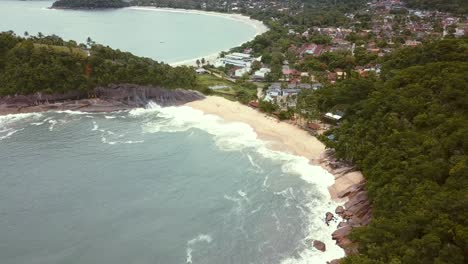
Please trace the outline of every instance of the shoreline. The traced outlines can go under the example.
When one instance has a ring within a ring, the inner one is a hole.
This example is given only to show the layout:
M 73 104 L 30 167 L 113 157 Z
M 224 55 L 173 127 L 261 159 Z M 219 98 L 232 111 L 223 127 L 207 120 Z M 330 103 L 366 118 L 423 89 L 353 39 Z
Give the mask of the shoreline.
M 187 14 L 193 14 L 213 16 L 219 17 L 236 21 L 246 24 L 251 27 L 255 29 L 255 34 L 251 39 L 241 42 L 232 48 L 240 46 L 246 42 L 253 40 L 256 36 L 260 35 L 268 31 L 269 29 L 262 21 L 256 20 L 242 14 L 226 13 L 188 9 L 166 8 L 155 7 L 149 6 L 131 6 L 124 9 L 140 10 L 144 11 L 163 12 L 167 12 Z M 204 55 L 198 57 L 175 62 L 167 63 L 171 66 L 196 66 L 196 60 L 203 58 L 207 61 L 211 62 L 217 59 L 220 53 L 227 50 L 219 50 L 219 51 Z
M 361 172 L 355 170 L 352 164 L 341 162 L 336 159 L 332 150 L 326 149 L 324 144 L 315 137 L 305 130 L 295 125 L 280 121 L 257 110 L 238 102 L 230 101 L 222 97 L 215 96 L 201 97 L 197 93 L 190 92 L 189 96 L 178 103 L 168 105 L 178 106 L 183 105 L 199 110 L 206 114 L 216 115 L 228 122 L 240 122 L 250 125 L 257 134 L 259 139 L 265 141 L 271 150 L 283 152 L 306 158 L 311 165 L 319 166 L 333 177 L 333 183 L 327 187 L 330 200 L 337 207 L 324 215 L 323 224 L 330 225 L 338 224 L 336 228 L 332 228 L 331 238 L 336 241 L 336 245 L 342 248 L 346 256 L 358 253 L 357 246 L 347 237 L 353 228 L 367 225 L 372 217 L 372 208 L 369 202 L 365 188 L 365 180 Z M 112 112 L 139 108 L 143 106 L 124 103 L 115 97 L 72 100 L 66 100 L 61 102 L 17 107 L 8 107 L 4 104 L 0 104 L 0 116 L 15 114 L 34 113 L 53 111 L 61 111 L 104 112 Z M 338 264 L 340 260 L 335 259 L 326 263 Z
M 331 235 L 336 244 L 344 250 L 346 256 L 357 253 L 357 245 L 347 238 L 353 227 L 367 225 L 371 216 L 371 209 L 364 186 L 365 180 L 361 172 L 355 170 L 353 166 L 336 160 L 331 150 L 327 150 L 324 144 L 305 130 L 295 125 L 280 121 L 257 110 L 237 102 L 230 101 L 221 97 L 209 96 L 204 99 L 190 102 L 185 105 L 209 114 L 217 115 L 229 122 L 242 122 L 251 126 L 257 134 L 259 139 L 266 141 L 271 149 L 307 158 L 310 164 L 319 166 L 334 177 L 334 183 L 328 186 L 330 200 L 340 205 L 333 212 L 329 212 L 324 218 L 324 224 L 339 222 L 336 229 Z M 329 263 L 339 263 L 337 259 Z

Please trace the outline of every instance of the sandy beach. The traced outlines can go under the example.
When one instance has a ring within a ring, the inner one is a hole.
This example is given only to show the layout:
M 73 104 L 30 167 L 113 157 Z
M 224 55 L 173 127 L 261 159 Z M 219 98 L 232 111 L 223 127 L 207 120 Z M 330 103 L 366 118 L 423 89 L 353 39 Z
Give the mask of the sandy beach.
M 278 150 L 305 157 L 317 164 L 321 154 L 325 150 L 325 146 L 318 140 L 307 132 L 293 125 L 283 122 L 278 122 L 278 120 L 240 103 L 231 101 L 221 97 L 210 96 L 205 99 L 188 103 L 187 105 L 204 112 L 210 114 L 218 115 L 227 121 L 238 122 L 243 122 L 248 124 L 254 128 L 259 138 L 268 141 L 273 149 Z
M 276 119 L 240 103 L 231 101 L 221 97 L 210 96 L 205 99 L 188 103 L 187 105 L 209 114 L 213 114 L 221 117 L 227 121 L 236 122 L 243 122 L 249 124 L 257 133 L 259 138 L 269 142 L 272 149 L 287 152 L 296 155 L 308 158 L 312 164 L 319 165 L 325 151 L 325 145 L 306 131 L 296 126 L 284 122 L 280 122 Z M 335 184 L 329 187 L 330 195 L 333 200 L 343 202 L 347 200 L 342 194 L 345 193 L 363 180 L 362 174 L 358 173 L 350 173 L 342 174 L 340 173 L 335 175 Z
M 130 9 L 139 10 L 143 10 L 159 12 L 168 12 L 179 13 L 194 14 L 214 16 L 221 17 L 227 19 L 238 21 L 246 24 L 254 28 L 256 32 L 252 39 L 256 36 L 268 31 L 268 27 L 260 21 L 252 19 L 246 16 L 239 14 L 233 14 L 221 13 L 205 11 L 198 10 L 178 9 L 168 8 L 146 7 L 127 7 Z M 196 66 L 196 60 L 203 58 L 207 61 L 211 62 L 215 61 L 223 50 L 219 50 L 210 54 L 191 59 L 170 63 L 171 66 L 179 66 L 183 65 L 192 66 Z M 243 42 L 236 45 L 239 46 L 243 44 Z

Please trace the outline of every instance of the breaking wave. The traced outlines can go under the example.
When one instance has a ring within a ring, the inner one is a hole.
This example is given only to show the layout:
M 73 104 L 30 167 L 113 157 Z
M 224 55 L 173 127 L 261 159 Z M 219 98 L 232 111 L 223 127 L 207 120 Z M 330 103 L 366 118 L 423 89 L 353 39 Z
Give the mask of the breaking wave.
M 206 234 L 199 234 L 198 236 L 192 239 L 187 242 L 186 257 L 186 263 L 193 263 L 192 258 L 193 249 L 192 246 L 200 242 L 208 243 L 208 244 L 212 242 L 212 237 Z
M 238 122 L 226 122 L 220 117 L 202 112 L 187 106 L 171 107 L 162 107 L 151 102 L 146 108 L 141 108 L 130 111 L 130 115 L 135 118 L 147 118 L 142 127 L 145 133 L 171 132 L 181 132 L 193 129 L 199 129 L 212 135 L 218 148 L 224 151 L 240 151 L 247 150 L 254 151 L 263 157 L 280 164 L 282 171 L 286 174 L 296 175 L 313 186 L 308 196 L 310 201 L 299 208 L 308 223 L 307 234 L 301 242 L 296 257 L 287 258 L 283 260 L 281 264 L 324 263 L 329 260 L 344 257 L 344 251 L 337 246 L 331 237 L 331 233 L 335 231 L 337 227 L 324 225 L 323 217 L 327 211 L 332 211 L 339 204 L 332 201 L 327 187 L 334 183 L 334 177 L 320 166 L 311 165 L 308 158 L 270 149 L 267 142 L 260 140 L 252 127 L 247 124 Z M 237 204 L 236 212 L 241 210 L 241 202 L 245 197 L 245 193 L 239 189 L 237 198 L 224 194 L 224 198 Z M 291 206 L 290 201 L 296 199 L 291 188 L 276 193 L 284 198 L 286 206 Z M 312 247 L 311 241 L 319 240 L 325 243 L 327 248 L 326 252 L 321 252 Z M 251 155 L 246 155 L 254 170 L 263 171 L 261 167 L 255 162 Z M 280 229 L 280 219 L 273 213 L 278 229 Z M 267 188 L 268 174 L 263 181 L 263 187 Z M 153 120 L 151 116 L 158 116 Z

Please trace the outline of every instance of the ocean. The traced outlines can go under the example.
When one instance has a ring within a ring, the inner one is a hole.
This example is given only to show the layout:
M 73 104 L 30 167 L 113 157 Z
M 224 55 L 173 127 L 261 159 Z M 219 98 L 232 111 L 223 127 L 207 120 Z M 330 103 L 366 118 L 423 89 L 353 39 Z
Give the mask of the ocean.
M 266 142 L 259 140 L 251 127 L 243 123 L 231 123 L 186 106 L 160 108 L 157 104 L 150 104 L 145 108 L 109 113 L 91 113 L 67 111 L 0 116 L 0 264 L 112 263 L 167 264 L 187 263 L 200 264 L 263 264 L 321 263 L 344 256 L 343 252 L 330 237 L 337 223 L 327 226 L 324 221 L 326 211 L 334 211 L 336 204 L 330 200 L 327 189 L 334 177 L 318 166 L 311 166 L 306 158 L 270 150 Z M 70 38 L 90 36 L 97 41 L 131 51 L 139 55 L 174 61 L 192 58 L 197 52 L 203 54 L 235 45 L 252 36 L 252 32 L 243 37 L 245 25 L 229 20 L 211 25 L 200 34 L 193 34 L 194 26 L 223 19 L 215 16 L 189 15 L 127 9 L 114 11 L 61 11 L 36 8 L 46 6 L 51 2 L 26 2 L 0 1 L 0 28 L 32 32 L 54 33 Z M 191 39 L 189 48 L 186 41 L 177 44 L 180 54 L 159 43 L 158 39 Z M 178 36 L 161 37 L 148 32 L 163 32 L 167 26 L 174 26 Z M 210 30 L 227 32 L 210 37 L 220 42 L 198 44 Z M 328 249 L 322 253 L 311 246 L 314 239 L 324 241 Z M 144 20 L 158 19 L 162 15 L 174 23 L 145 24 Z M 193 22 L 181 25 L 175 22 L 187 19 Z M 125 37 L 126 32 L 134 32 L 136 37 Z M 123 29 L 115 30 L 117 21 Z
M 242 20 L 230 19 L 222 16 L 160 11 L 149 9 L 141 9 L 127 8 L 121 9 L 88 11 L 84 10 L 60 10 L 48 9 L 54 1 L 26 1 L 0 0 L 0 31 L 12 30 L 20 36 L 26 31 L 31 35 L 36 35 L 39 31 L 45 35 L 55 34 L 66 40 L 74 40 L 85 44 L 88 37 L 100 44 L 108 45 L 113 48 L 131 52 L 136 55 L 150 58 L 168 63 L 174 63 L 212 55 L 239 45 L 253 38 L 258 30 Z

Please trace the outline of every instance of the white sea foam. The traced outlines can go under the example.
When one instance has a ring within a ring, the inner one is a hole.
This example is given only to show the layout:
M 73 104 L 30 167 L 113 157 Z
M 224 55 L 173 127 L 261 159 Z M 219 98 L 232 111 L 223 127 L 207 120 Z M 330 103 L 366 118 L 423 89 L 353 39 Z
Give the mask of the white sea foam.
M 249 161 L 253 167 L 257 169 L 257 173 L 262 173 L 264 172 L 262 168 L 256 163 L 255 162 L 250 154 L 247 154 L 247 156 L 249 160 Z
M 253 150 L 265 158 L 269 159 L 281 165 L 282 171 L 286 174 L 299 176 L 303 180 L 314 186 L 313 193 L 308 194 L 310 202 L 300 209 L 302 213 L 313 212 L 305 215 L 310 226 L 306 236 L 302 242 L 305 246 L 303 251 L 299 252 L 299 258 L 289 258 L 284 260 L 282 264 L 303 263 L 321 263 L 344 256 L 343 250 L 337 246 L 331 238 L 331 233 L 337 228 L 333 226 L 325 226 L 323 218 L 327 211 L 332 211 L 338 204 L 331 201 L 328 187 L 334 183 L 334 176 L 319 166 L 311 165 L 307 158 L 269 149 L 267 143 L 258 139 L 256 134 L 252 127 L 244 123 L 234 122 L 226 122 L 218 116 L 207 114 L 187 106 L 162 108 L 155 104 L 150 104 L 147 109 L 135 109 L 130 112 L 131 116 L 148 118 L 157 114 L 157 119 L 150 120 L 143 125 L 143 131 L 147 133 L 186 131 L 190 129 L 200 129 L 212 135 L 218 148 L 225 151 L 234 151 Z M 290 206 L 296 198 L 293 190 L 289 188 L 275 194 L 285 197 L 285 206 Z M 316 239 L 325 242 L 328 251 L 322 252 L 317 250 L 310 245 L 305 245 L 305 240 Z M 242 210 L 242 200 L 226 195 L 223 197 L 238 204 L 236 211 Z M 274 212 L 273 215 L 278 231 L 281 227 L 280 220 Z M 249 160 L 255 168 L 253 157 L 248 155 Z M 268 175 L 262 185 L 267 188 Z
M 9 138 L 16 133 L 20 131 L 24 130 L 24 128 L 18 129 L 17 130 L 9 128 L 10 129 L 5 129 L 0 131 L 0 141 L 4 140 L 5 139 Z M 2 135 L 1 134 L 6 132 L 6 134 Z
M 49 120 L 48 123 L 50 124 L 49 129 L 49 131 L 53 131 L 54 128 L 57 123 L 57 121 L 52 119 L 53 120 Z
M 54 111 L 52 112 L 59 113 L 63 113 L 71 115 L 92 115 L 93 113 L 79 111 L 73 110 L 57 110 L 59 111 Z
M 210 243 L 212 242 L 212 237 L 206 234 L 199 234 L 198 236 L 192 239 L 187 242 L 186 257 L 186 263 L 193 263 L 192 260 L 192 253 L 193 251 L 192 246 L 197 243 L 201 242 Z
M 40 113 L 21 113 L 19 114 L 10 114 L 2 116 L 0 116 L 0 127 L 3 127 L 10 124 L 21 120 L 26 119 L 36 120 L 42 116 L 42 114 Z
M 93 129 L 92 127 L 91 131 L 96 131 L 100 128 L 99 127 L 96 121 L 93 121 Z
M 265 175 L 264 182 L 263 180 L 262 186 L 264 187 L 268 187 L 267 184 L 268 179 L 269 179 L 268 175 Z

